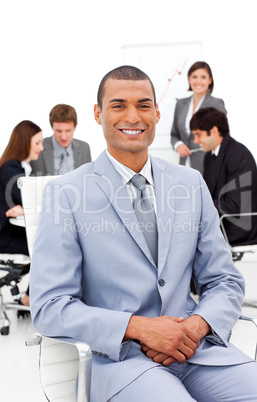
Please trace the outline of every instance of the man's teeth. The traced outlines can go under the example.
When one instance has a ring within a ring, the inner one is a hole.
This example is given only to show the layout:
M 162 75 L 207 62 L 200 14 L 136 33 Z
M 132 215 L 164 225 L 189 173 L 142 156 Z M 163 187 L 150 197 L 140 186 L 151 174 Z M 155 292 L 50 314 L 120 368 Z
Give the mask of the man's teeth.
M 127 134 L 132 135 L 140 134 L 142 131 L 143 130 L 122 130 L 122 132 Z

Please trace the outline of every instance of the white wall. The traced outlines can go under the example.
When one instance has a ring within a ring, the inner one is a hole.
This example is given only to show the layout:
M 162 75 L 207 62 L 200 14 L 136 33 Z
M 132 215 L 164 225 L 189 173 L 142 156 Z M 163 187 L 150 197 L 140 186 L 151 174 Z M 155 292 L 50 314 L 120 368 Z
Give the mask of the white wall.
M 256 0 L 247 0 L 243 3 L 238 0 L 177 0 L 144 1 L 132 0 L 125 2 L 118 0 L 72 0 L 15 0 L 2 4 L 0 11 L 1 62 L 0 67 L 0 100 L 1 122 L 0 155 L 6 145 L 13 128 L 22 119 L 30 119 L 42 127 L 44 136 L 52 134 L 48 119 L 49 111 L 56 103 L 69 103 L 77 109 L 79 123 L 75 137 L 89 141 L 94 159 L 105 146 L 100 127 L 94 122 L 93 111 L 99 81 L 106 72 L 122 63 L 121 47 L 130 44 L 199 41 L 203 42 L 203 59 L 211 65 L 215 82 L 214 96 L 223 98 L 227 107 L 232 136 L 247 145 L 257 159 L 256 94 L 257 90 L 256 77 L 257 66 L 256 49 Z

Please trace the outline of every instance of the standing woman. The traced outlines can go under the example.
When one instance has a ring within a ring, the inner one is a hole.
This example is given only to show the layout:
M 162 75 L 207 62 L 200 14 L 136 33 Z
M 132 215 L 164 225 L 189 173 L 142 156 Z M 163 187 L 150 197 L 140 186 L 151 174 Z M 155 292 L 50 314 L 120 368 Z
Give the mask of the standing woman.
M 171 133 L 171 142 L 174 150 L 177 151 L 180 157 L 180 164 L 189 166 L 203 172 L 203 162 L 204 154 L 199 146 L 194 143 L 194 137 L 189 127 L 189 124 L 193 114 L 201 108 L 210 107 L 214 107 L 227 114 L 223 99 L 216 98 L 211 95 L 214 86 L 214 82 L 211 69 L 207 62 L 199 61 L 192 65 L 188 72 L 189 91 L 193 91 L 193 96 L 178 100 L 176 105 Z M 193 151 L 197 149 L 200 151 Z
M 32 160 L 37 160 L 41 151 L 43 150 L 43 141 L 42 132 L 39 126 L 30 121 L 26 120 L 19 123 L 14 129 L 12 133 L 8 144 L 0 160 L 0 253 L 15 253 L 28 255 L 28 252 L 25 228 L 10 224 L 8 219 L 11 217 L 23 216 L 23 211 L 20 191 L 17 185 L 17 179 L 22 176 L 29 176 L 32 170 L 29 162 Z M 29 300 L 28 291 L 20 300 L 20 304 L 29 305 Z

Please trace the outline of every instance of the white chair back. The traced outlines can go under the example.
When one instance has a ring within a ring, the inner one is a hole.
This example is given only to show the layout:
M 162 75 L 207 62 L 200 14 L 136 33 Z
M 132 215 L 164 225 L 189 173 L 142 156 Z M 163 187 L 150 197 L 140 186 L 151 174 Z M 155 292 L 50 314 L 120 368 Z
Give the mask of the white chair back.
M 41 384 L 47 400 L 51 402 L 89 402 L 90 395 L 91 367 L 92 353 L 88 344 L 69 338 L 51 338 L 37 334 L 33 334 L 26 342 L 27 346 L 40 345 L 39 363 Z M 18 186 L 21 192 L 27 239 L 30 256 L 32 257 L 34 243 L 39 216 L 42 208 L 42 201 L 45 185 L 56 176 L 38 176 L 34 177 L 21 177 L 18 181 Z M 78 383 L 77 390 L 77 397 L 76 394 L 76 383 Z
M 58 176 L 38 176 L 34 177 L 30 176 L 28 177 L 22 177 L 18 179 L 18 187 L 20 188 L 24 213 L 26 232 L 29 253 L 31 258 L 32 256 L 33 248 L 39 216 L 42 208 L 42 199 L 45 186 L 48 182 Z

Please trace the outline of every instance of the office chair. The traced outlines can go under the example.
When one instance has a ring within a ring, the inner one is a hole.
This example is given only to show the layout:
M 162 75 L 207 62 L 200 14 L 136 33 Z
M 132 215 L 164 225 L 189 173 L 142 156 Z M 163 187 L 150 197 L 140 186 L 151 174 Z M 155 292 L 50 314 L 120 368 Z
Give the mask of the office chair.
M 91 352 L 90 348 L 86 343 L 77 341 L 70 338 L 55 338 L 45 337 L 40 334 L 34 333 L 26 342 L 27 346 L 40 345 L 39 358 L 39 364 L 41 384 L 45 395 L 48 401 L 53 402 L 89 402 L 90 398 L 91 366 Z M 77 389 L 77 396 L 76 393 L 76 384 L 78 384 Z
M 241 261 L 245 253 L 255 253 L 257 250 L 257 238 L 256 240 L 256 244 L 244 245 L 232 246 L 229 241 L 224 223 L 225 220 L 229 218 L 233 218 L 248 217 L 257 216 L 257 212 L 253 212 L 249 213 L 227 214 L 222 215 L 220 218 L 220 225 L 225 239 L 231 251 L 233 261 L 236 262 Z M 243 306 L 248 307 L 257 307 L 257 300 L 253 299 L 245 299 L 243 303 Z
M 89 402 L 90 396 L 92 354 L 89 345 L 84 342 L 69 338 L 52 338 L 35 333 L 26 342 L 27 346 L 39 345 L 39 364 L 41 384 L 45 395 L 48 401 L 53 402 Z M 32 257 L 34 241 L 39 217 L 41 210 L 42 200 L 44 188 L 47 182 L 57 176 L 38 176 L 36 177 L 21 177 L 18 181 L 18 186 L 21 191 L 22 203 L 24 212 L 26 233 L 30 257 Z M 76 383 L 77 385 L 77 396 L 76 393 Z
M 6 310 L 11 309 L 17 310 L 17 316 L 19 317 L 23 315 L 23 311 L 29 313 L 30 310 L 29 307 L 24 306 L 15 302 L 11 302 L 5 303 L 2 292 L 2 287 L 6 286 L 10 287 L 11 293 L 14 299 L 18 300 L 20 297 L 20 293 L 18 284 L 21 280 L 22 276 L 28 273 L 29 269 L 30 259 L 27 255 L 19 254 L 0 254 L 0 272 L 5 275 L 0 277 L 0 335 L 8 335 L 10 330 L 10 321 L 7 314 Z
M 231 332 L 230 342 L 242 350 L 245 354 L 249 356 L 257 362 L 257 341 L 256 343 L 257 335 L 257 318 L 252 318 L 242 315 L 234 327 Z
M 257 212 L 253 212 L 249 213 L 245 213 L 227 214 L 223 214 L 220 218 L 220 226 L 225 239 L 231 251 L 232 255 L 233 261 L 240 261 L 245 253 L 254 253 L 257 249 L 257 238 L 256 240 L 256 244 L 244 245 L 232 246 L 229 241 L 224 223 L 225 220 L 231 218 L 235 218 L 257 216 Z

